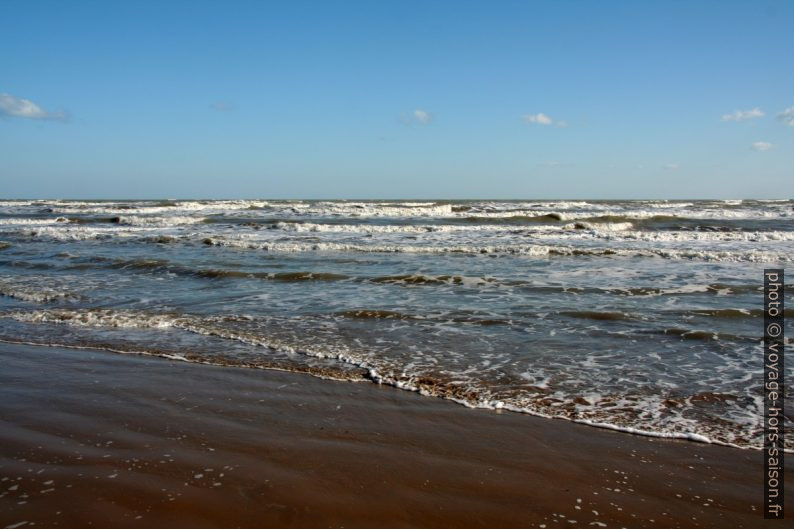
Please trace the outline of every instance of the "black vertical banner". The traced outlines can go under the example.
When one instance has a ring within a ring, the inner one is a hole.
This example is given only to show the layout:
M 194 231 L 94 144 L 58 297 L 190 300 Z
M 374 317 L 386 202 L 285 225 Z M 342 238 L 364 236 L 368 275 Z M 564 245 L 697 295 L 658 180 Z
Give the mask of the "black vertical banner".
M 784 432 L 783 428 L 785 388 L 784 377 L 784 269 L 764 269 L 764 435 L 763 446 L 764 468 L 764 519 L 784 519 Z

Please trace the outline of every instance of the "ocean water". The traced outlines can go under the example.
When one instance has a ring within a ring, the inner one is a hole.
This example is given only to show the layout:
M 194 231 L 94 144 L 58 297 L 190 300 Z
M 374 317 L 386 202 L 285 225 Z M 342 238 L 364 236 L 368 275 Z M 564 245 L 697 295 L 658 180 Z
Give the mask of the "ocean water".
M 761 444 L 763 268 L 787 267 L 794 257 L 794 201 L 344 201 L 41 201 L 0 201 L 0 338 L 4 341 L 84 347 L 158 355 L 194 362 L 301 371 L 324 377 L 388 384 L 469 405 L 525 412 L 647 434 L 757 447 Z M 794 363 L 789 361 L 787 393 L 791 396 Z M 788 343 L 792 342 L 791 310 L 786 310 Z

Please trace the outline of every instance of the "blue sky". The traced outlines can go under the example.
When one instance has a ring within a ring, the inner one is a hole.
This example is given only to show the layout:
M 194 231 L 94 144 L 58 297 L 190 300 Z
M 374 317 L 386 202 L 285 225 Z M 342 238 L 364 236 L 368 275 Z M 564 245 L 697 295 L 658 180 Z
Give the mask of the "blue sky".
M 405 2 L 49 2 L 7 0 L 3 2 L 0 65 L 0 195 L 6 197 L 109 198 L 243 198 L 683 198 L 794 197 L 794 1 L 701 2 Z

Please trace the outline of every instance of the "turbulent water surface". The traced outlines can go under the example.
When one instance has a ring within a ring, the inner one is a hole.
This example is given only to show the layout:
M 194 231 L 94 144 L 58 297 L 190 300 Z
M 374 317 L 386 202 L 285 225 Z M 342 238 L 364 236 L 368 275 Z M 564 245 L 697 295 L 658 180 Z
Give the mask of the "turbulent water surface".
M 787 266 L 794 258 L 794 201 L 361 201 L 251 201 L 0 201 L 0 340 L 85 347 L 163 355 L 192 361 L 304 371 L 328 377 L 378 381 L 475 406 L 511 409 L 654 434 L 760 447 L 762 351 L 762 269 Z

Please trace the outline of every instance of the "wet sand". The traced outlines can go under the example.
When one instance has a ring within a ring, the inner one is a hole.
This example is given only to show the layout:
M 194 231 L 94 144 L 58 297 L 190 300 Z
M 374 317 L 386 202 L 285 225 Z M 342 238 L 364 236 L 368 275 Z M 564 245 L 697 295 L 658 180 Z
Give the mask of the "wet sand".
M 687 442 L 641 437 L 525 415 L 468 409 L 452 403 L 369 383 L 336 382 L 293 373 L 209 366 L 106 352 L 0 344 L 0 527 L 260 528 L 265 527 L 334 528 L 391 528 L 672 527 L 727 528 L 782 527 L 785 523 L 763 520 L 761 452 Z M 787 464 L 787 498 L 794 498 L 791 465 Z

